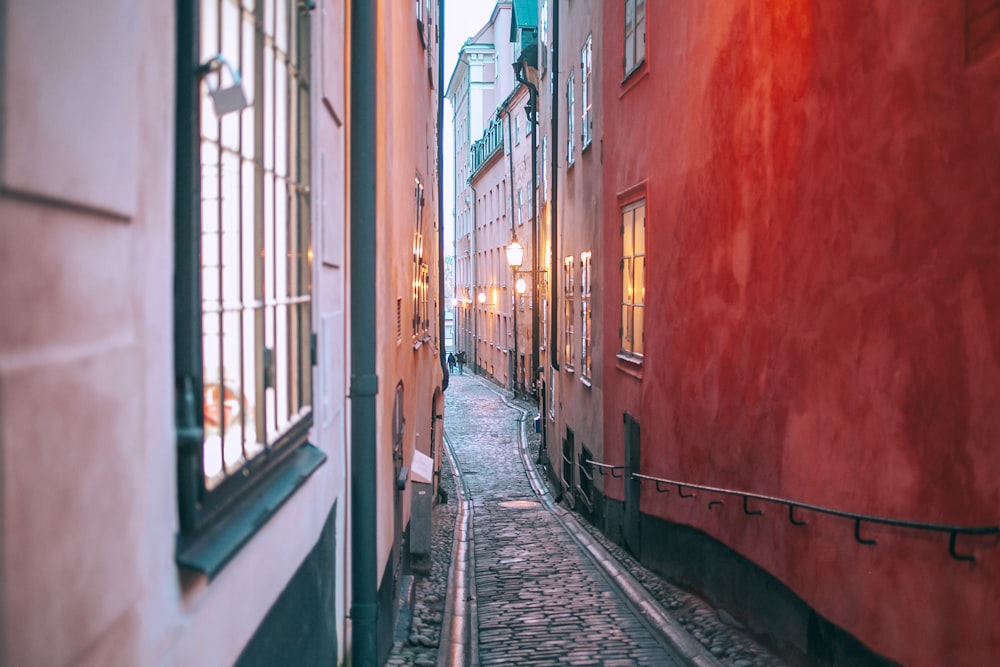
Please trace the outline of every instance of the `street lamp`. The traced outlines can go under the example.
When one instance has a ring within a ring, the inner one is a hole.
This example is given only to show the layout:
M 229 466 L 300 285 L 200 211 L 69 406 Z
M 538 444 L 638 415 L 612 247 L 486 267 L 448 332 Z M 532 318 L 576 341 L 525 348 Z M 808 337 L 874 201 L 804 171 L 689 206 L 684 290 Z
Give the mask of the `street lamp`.
M 524 253 L 524 249 L 518 242 L 515 234 L 512 241 L 506 249 L 507 262 L 511 269 L 515 282 L 515 290 L 519 293 L 523 293 L 523 279 L 516 279 L 517 270 L 522 264 Z M 512 387 L 515 398 L 518 393 L 518 379 L 519 363 L 518 342 L 517 309 L 517 300 L 516 296 L 513 300 L 514 355 L 514 372 L 512 380 Z

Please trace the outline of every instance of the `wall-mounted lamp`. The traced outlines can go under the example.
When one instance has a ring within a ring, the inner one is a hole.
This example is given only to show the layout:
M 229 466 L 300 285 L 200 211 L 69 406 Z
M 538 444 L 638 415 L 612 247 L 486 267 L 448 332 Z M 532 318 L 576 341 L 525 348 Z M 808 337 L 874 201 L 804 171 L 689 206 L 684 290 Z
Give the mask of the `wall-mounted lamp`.
M 524 248 L 520 245 L 515 236 L 506 249 L 507 262 L 510 268 L 517 270 L 522 264 L 524 253 Z
M 526 292 L 527 286 L 526 281 L 522 278 L 518 278 L 515 283 L 515 289 L 518 294 L 522 295 Z
M 480 291 L 478 295 L 477 299 L 480 304 L 485 304 L 486 302 L 486 296 L 485 292 Z

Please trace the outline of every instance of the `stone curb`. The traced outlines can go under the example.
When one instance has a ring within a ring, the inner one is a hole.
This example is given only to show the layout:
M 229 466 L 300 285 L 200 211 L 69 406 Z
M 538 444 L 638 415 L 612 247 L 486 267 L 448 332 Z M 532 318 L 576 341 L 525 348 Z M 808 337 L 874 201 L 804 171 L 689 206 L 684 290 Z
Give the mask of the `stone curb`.
M 479 663 L 478 656 L 478 615 L 475 598 L 473 513 L 474 511 L 466 481 L 457 462 L 450 439 L 445 431 L 443 435 L 445 453 L 448 457 L 456 483 L 457 504 L 458 508 L 452 545 L 452 554 L 447 583 L 446 604 L 442 621 L 437 666 L 442 667 L 477 667 Z

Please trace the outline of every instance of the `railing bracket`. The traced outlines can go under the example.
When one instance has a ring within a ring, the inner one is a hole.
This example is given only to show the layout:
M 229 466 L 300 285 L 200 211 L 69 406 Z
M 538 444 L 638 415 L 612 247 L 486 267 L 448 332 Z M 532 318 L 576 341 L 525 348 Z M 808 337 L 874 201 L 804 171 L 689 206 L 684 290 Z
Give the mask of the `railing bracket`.
M 956 552 L 956 542 L 958 533 L 954 531 L 950 533 L 949 548 L 949 553 L 952 558 L 960 561 L 975 562 L 975 558 L 973 554 L 960 554 Z
M 796 520 L 794 513 L 796 506 L 797 505 L 791 504 L 788 505 L 789 520 L 792 524 L 798 526 L 802 526 L 807 525 L 808 522 L 803 520 Z
M 745 495 L 743 497 L 743 510 L 745 514 L 750 515 L 763 515 L 764 512 L 761 510 L 756 510 L 752 511 L 749 509 L 748 502 L 749 497 Z
M 862 538 L 860 534 L 861 519 L 859 518 L 855 520 L 855 528 L 854 532 L 855 538 L 859 543 L 869 545 L 873 545 L 877 544 L 876 540 Z

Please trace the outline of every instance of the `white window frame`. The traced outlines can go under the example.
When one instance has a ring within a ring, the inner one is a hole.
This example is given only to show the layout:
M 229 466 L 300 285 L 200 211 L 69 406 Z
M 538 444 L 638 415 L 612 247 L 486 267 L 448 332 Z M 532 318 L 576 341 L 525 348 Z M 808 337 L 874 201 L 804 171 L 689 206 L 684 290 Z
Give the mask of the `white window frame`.
M 575 307 L 574 258 L 571 254 L 563 259 L 563 276 L 564 326 L 563 338 L 564 342 L 564 366 L 566 371 L 570 373 L 574 372 L 575 362 L 573 343 L 575 332 Z
M 566 93 L 566 102 L 567 106 L 566 115 L 567 121 L 566 138 L 566 163 L 568 167 L 574 164 L 575 158 L 575 118 L 576 114 L 575 107 L 575 72 L 571 69 L 567 76 Z
M 646 52 L 646 10 L 647 0 L 625 0 L 624 29 L 624 47 L 623 64 L 624 74 L 626 78 L 633 72 L 645 61 Z
M 593 98 L 592 93 L 592 35 L 588 35 L 581 53 L 581 150 L 588 148 L 592 141 L 593 122 L 592 111 Z
M 644 352 L 644 316 L 646 273 L 645 225 L 646 217 L 646 199 L 636 199 L 621 207 L 621 230 L 622 244 L 620 268 L 621 276 L 621 305 L 619 335 L 620 340 L 619 356 L 632 361 L 641 362 Z
M 580 254 L 581 274 L 580 284 L 581 302 L 581 339 L 580 372 L 581 379 L 589 384 L 592 374 L 592 303 L 591 299 L 592 293 L 592 251 L 585 251 Z

